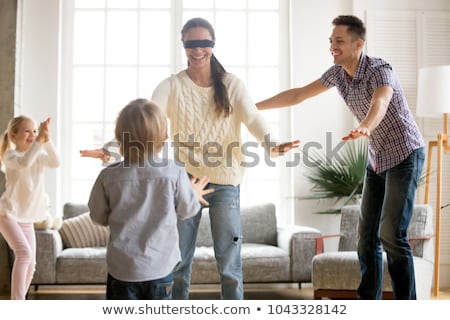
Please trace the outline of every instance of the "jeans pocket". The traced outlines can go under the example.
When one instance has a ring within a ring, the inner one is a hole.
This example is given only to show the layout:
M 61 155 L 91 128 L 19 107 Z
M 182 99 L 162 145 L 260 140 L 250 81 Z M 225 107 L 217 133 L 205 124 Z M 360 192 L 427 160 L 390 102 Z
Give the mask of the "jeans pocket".
M 139 299 L 139 295 L 141 283 L 137 282 L 129 282 L 123 281 L 116 279 L 109 275 L 107 283 L 107 300 L 132 300 Z
M 172 295 L 173 281 L 169 281 L 171 282 L 161 282 L 156 284 L 155 287 L 154 295 L 154 299 L 159 300 L 170 300 L 172 299 Z

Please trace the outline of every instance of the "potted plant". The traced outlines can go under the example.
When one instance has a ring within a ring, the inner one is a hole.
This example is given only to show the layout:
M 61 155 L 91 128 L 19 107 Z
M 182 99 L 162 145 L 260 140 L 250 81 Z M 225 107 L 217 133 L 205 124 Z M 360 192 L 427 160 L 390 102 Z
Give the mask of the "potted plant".
M 312 183 L 311 194 L 300 198 L 302 199 L 335 199 L 336 203 L 340 203 L 339 207 L 319 212 L 320 213 L 340 213 L 341 208 L 350 203 L 356 203 L 360 199 L 364 180 L 365 172 L 368 160 L 368 146 L 367 139 L 358 139 L 346 142 L 338 154 L 339 156 L 334 159 L 330 159 L 322 153 L 318 152 L 311 152 L 304 156 L 308 158 L 308 163 L 313 165 L 309 167 L 305 176 L 308 181 Z

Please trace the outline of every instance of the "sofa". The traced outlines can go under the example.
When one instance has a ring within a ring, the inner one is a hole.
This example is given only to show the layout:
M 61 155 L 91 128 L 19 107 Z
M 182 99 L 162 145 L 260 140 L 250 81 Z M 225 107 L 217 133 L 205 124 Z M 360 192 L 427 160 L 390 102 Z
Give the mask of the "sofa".
M 316 251 L 316 238 L 321 235 L 320 231 L 312 227 L 295 225 L 281 226 L 277 224 L 276 213 L 274 204 L 268 203 L 242 208 L 241 212 L 243 232 L 242 256 L 244 284 L 249 283 L 297 283 L 301 288 L 301 283 L 311 283 L 311 263 Z M 65 203 L 63 210 L 63 220 L 62 227 L 58 230 L 52 229 L 36 230 L 37 242 L 37 262 L 35 274 L 32 284 L 37 291 L 39 285 L 90 285 L 106 283 L 107 268 L 105 259 L 108 234 L 108 228 L 94 224 L 89 218 L 88 207 L 84 204 Z M 200 225 L 193 265 L 191 284 L 219 284 L 219 276 L 217 272 L 213 250 L 209 221 L 208 209 L 204 209 Z M 85 238 L 91 238 L 86 243 Z

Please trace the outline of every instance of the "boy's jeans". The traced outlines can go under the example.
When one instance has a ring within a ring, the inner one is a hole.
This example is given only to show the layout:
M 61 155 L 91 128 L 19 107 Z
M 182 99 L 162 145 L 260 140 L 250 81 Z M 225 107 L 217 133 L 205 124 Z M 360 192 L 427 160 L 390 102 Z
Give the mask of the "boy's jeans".
M 140 282 L 128 282 L 115 279 L 108 273 L 107 282 L 107 287 L 106 298 L 109 300 L 168 300 L 172 299 L 173 274 L 170 274 L 164 278 Z

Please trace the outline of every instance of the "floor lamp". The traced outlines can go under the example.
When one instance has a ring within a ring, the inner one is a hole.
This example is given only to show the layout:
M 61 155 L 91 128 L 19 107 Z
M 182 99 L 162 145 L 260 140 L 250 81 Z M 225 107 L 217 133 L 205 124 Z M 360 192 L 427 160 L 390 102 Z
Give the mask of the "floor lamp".
M 426 168 L 425 204 L 429 202 L 429 198 L 430 178 L 432 162 L 432 151 L 435 146 L 437 149 L 437 165 L 436 172 L 437 176 L 436 193 L 436 201 L 435 242 L 434 277 L 433 295 L 437 297 L 439 293 L 440 251 L 441 220 L 442 198 L 442 161 L 443 153 L 450 151 L 450 147 L 448 144 L 448 113 L 450 113 L 450 64 L 443 66 L 437 66 L 422 68 L 419 71 L 417 99 L 417 116 L 422 117 L 436 118 L 443 117 L 443 133 L 438 133 L 437 140 L 429 141 Z

